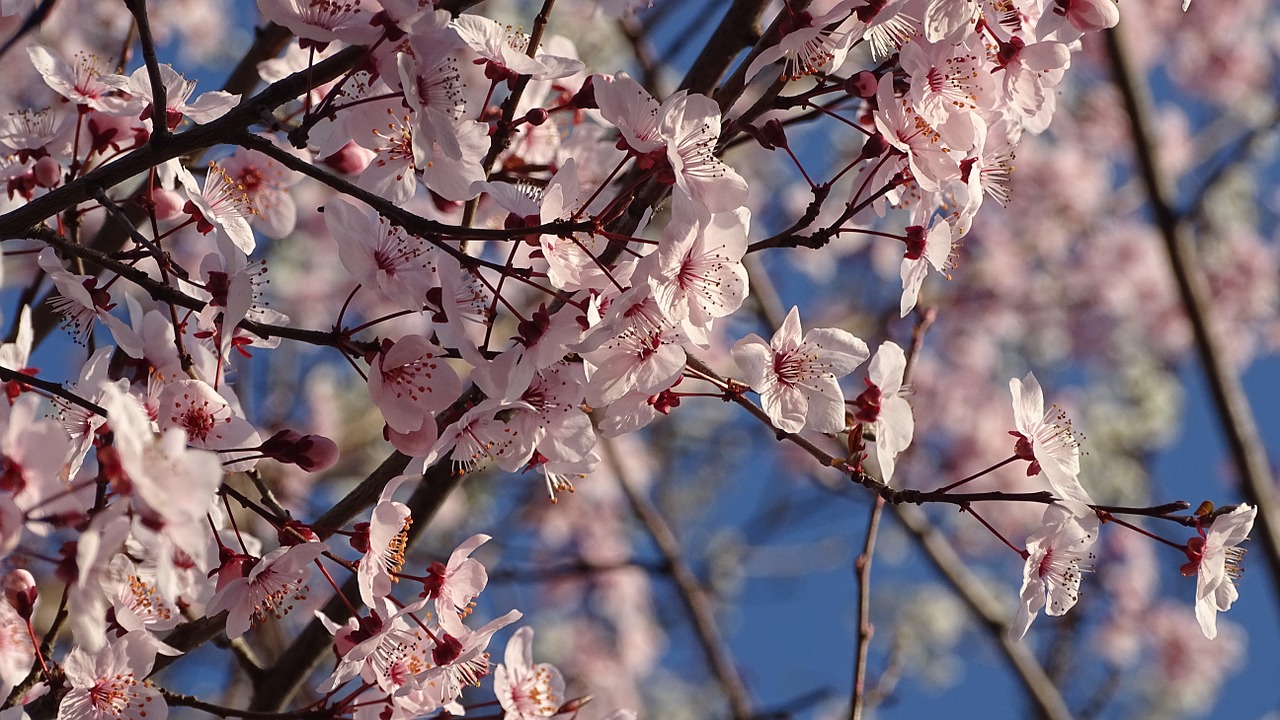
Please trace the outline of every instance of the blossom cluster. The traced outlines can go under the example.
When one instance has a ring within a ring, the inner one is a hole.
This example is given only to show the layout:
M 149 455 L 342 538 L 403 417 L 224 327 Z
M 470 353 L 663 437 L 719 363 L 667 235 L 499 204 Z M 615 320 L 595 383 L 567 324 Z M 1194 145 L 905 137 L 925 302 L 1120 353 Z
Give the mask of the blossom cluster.
M 32 366 L 38 305 L 24 304 L 0 356 L 8 396 L 0 405 L 0 549 L 11 558 L 55 549 L 75 641 L 52 680 L 21 601 L 3 615 L 18 641 L 0 679 L 30 700 L 57 692 L 59 718 L 164 717 L 166 697 L 146 679 L 158 658 L 185 651 L 165 641 L 183 619 L 224 616 L 228 640 L 313 605 L 314 570 L 354 573 L 361 607 L 340 620 L 319 616 L 333 636 L 334 670 L 316 689 L 334 716 L 399 720 L 467 711 L 472 688 L 488 677 L 508 720 L 580 711 L 556 667 L 532 661 L 532 629 L 514 631 L 501 664 L 490 663 L 490 638 L 522 616 L 516 609 L 482 625 L 469 620 L 488 575 L 472 554 L 490 538 L 477 534 L 419 575 L 405 566 L 413 514 L 393 493 L 442 464 L 457 477 L 484 467 L 538 475 L 552 503 L 602 467 L 602 441 L 639 431 L 689 398 L 712 397 L 756 410 L 774 433 L 813 444 L 840 436 L 848 455 L 831 464 L 886 498 L 903 488 L 898 462 L 917 436 L 910 391 L 911 351 L 888 339 L 875 349 L 843 327 L 804 328 L 794 306 L 768 339 L 740 330 L 754 321 L 747 254 L 780 247 L 817 248 L 845 234 L 890 246 L 902 287 L 893 291 L 901 318 L 915 311 L 930 275 L 952 271 L 985 197 L 1007 201 L 1018 142 L 1049 127 L 1061 82 L 1082 36 L 1114 26 L 1120 17 L 1112 0 L 912 0 L 824 2 L 799 11 L 788 4 L 737 73 L 743 89 L 687 88 L 663 95 L 625 70 L 591 67 L 544 13 L 529 33 L 437 2 L 258 0 L 260 14 L 291 37 L 286 48 L 256 66 L 262 90 L 203 91 L 168 64 L 148 59 L 132 70 L 19 35 L 50 100 L 0 119 L 3 242 L 36 259 L 7 271 L 47 300 L 88 359 L 64 385 Z M 346 530 L 295 521 L 266 494 L 251 500 L 228 482 L 239 473 L 260 484 L 263 473 L 323 474 L 340 462 L 340 445 L 324 434 L 266 422 L 251 407 L 256 361 L 296 344 L 325 348 L 375 410 L 380 435 L 410 473 L 386 482 L 368 520 Z M 1009 630 L 1020 639 L 1040 610 L 1060 616 L 1075 604 L 1101 525 L 1117 512 L 1096 504 L 1080 480 L 1079 440 L 1031 375 L 1012 381 L 1014 460 L 1046 481 L 1035 501 L 1048 507 L 1026 544 L 1022 604 Z M 760 238 L 761 188 L 735 165 L 734 155 L 789 148 L 788 120 L 833 115 L 862 148 L 824 183 L 808 182 L 815 206 L 786 231 Z M 1206 638 L 1235 599 L 1240 558 L 1256 509 L 1246 505 L 1182 518 L 1197 532 L 1184 546 L 1184 573 L 1197 576 L 1196 617 Z M 310 299 L 273 310 L 266 260 L 302 237 Z M 834 187 L 845 201 L 837 218 L 818 211 Z M 250 511 L 269 543 L 235 522 Z M 411 600 L 392 595 L 403 581 L 422 588 Z M 359 558 L 346 558 L 333 536 L 346 536 Z M 600 12 L 625 14 L 630 3 L 600 3 Z M 947 503 L 964 480 L 933 493 Z M 866 362 L 859 384 L 842 381 Z

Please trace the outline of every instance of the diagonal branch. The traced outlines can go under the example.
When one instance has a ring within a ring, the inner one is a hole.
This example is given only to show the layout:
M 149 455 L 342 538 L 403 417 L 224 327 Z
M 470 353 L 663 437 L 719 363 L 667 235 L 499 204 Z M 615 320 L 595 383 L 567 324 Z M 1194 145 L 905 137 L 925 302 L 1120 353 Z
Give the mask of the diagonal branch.
M 1271 578 L 1280 591 L 1280 506 L 1265 449 L 1239 376 L 1224 361 L 1221 329 L 1215 326 L 1210 310 L 1212 302 L 1206 280 L 1199 270 L 1183 224 L 1171 206 L 1169 184 L 1159 170 L 1158 151 L 1149 130 L 1145 82 L 1131 68 L 1120 34 L 1112 29 L 1103 32 L 1111 64 L 1113 81 L 1121 92 L 1129 119 L 1134 149 L 1157 228 L 1162 236 L 1179 293 L 1194 335 L 1195 345 L 1210 389 L 1214 407 L 1223 430 L 1247 500 L 1257 506 L 1262 546 L 1270 567 Z
M 637 517 L 646 528 L 670 569 L 671 575 L 693 623 L 695 631 L 714 676 L 727 698 L 733 720 L 749 720 L 753 715 L 748 692 L 727 649 L 727 645 L 715 621 L 714 612 L 707 594 L 683 556 L 683 551 L 677 538 L 648 497 L 634 486 L 628 476 L 629 470 L 617 455 L 612 443 L 602 437 L 600 444 L 604 458 L 609 462 Z
M 892 508 L 901 525 L 912 535 L 928 556 L 931 562 L 968 606 L 979 621 L 988 629 L 1026 688 L 1040 713 L 1047 720 L 1069 720 L 1072 716 L 1061 694 L 1029 647 L 1010 639 L 1005 609 L 980 580 L 969 570 L 948 539 L 931 524 L 925 513 L 918 508 L 907 505 L 896 505 Z

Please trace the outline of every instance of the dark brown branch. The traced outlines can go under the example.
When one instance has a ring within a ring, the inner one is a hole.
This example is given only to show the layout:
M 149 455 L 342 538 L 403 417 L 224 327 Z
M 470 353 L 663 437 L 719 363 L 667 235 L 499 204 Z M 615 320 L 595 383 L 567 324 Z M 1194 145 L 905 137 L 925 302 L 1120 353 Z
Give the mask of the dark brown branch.
M 1211 314 L 1212 298 L 1187 239 L 1184 227 L 1170 205 L 1171 189 L 1161 172 L 1157 149 L 1149 130 L 1145 84 L 1131 68 L 1120 34 L 1114 28 L 1103 32 L 1111 64 L 1113 80 L 1122 95 L 1129 119 L 1135 154 L 1148 195 L 1154 220 L 1163 240 L 1180 297 L 1193 331 L 1195 346 L 1209 386 L 1214 407 L 1240 478 L 1244 497 L 1257 507 L 1262 548 L 1270 566 L 1270 577 L 1280 592 L 1280 505 L 1266 453 L 1248 400 L 1238 375 L 1227 366 L 1222 348 L 1222 333 Z
M 32 229 L 28 236 L 45 242 L 67 256 L 81 258 L 113 272 L 144 290 L 155 300 L 198 312 L 206 306 L 205 302 L 187 295 L 173 287 L 153 279 L 145 272 L 92 248 L 75 244 L 45 226 Z M 363 343 L 344 339 L 334 332 L 301 329 L 259 322 L 245 318 L 237 326 L 264 338 L 278 337 L 321 346 L 341 347 L 347 345 L 359 348 Z
M 363 48 L 353 47 L 344 50 L 307 70 L 301 71 L 274 83 L 252 98 L 246 99 L 220 118 L 177 134 L 162 148 L 149 143 L 111 163 L 104 165 L 9 212 L 0 217 L 0 240 L 31 237 L 32 229 L 58 213 L 92 199 L 92 188 L 108 189 L 169 160 L 225 143 L 227 138 L 238 135 L 259 121 L 263 110 L 269 111 L 305 93 L 313 86 L 333 79 L 352 67 L 363 54 Z
M 67 390 L 59 384 L 38 378 L 16 370 L 0 367 L 0 382 L 15 382 L 35 388 L 73 404 L 100 416 L 105 417 L 107 413 L 105 409 Z
M 152 92 L 152 129 L 149 143 L 158 148 L 163 147 L 172 137 L 167 118 L 167 93 L 160 70 L 148 17 L 145 0 L 125 0 L 125 4 L 134 18 L 142 51 L 144 62 Z
M 710 94 L 733 60 L 743 49 L 753 47 L 761 37 L 760 19 L 767 4 L 766 0 L 734 0 L 686 75 L 680 87 L 693 93 Z M 727 109 L 741 92 L 742 87 L 727 90 L 722 88 L 715 98 L 723 110 Z

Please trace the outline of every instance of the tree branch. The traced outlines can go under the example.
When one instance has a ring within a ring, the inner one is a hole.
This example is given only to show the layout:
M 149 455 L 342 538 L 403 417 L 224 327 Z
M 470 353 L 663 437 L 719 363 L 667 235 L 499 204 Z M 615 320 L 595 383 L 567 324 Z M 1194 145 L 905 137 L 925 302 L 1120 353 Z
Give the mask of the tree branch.
M 1111 28 L 1103 32 L 1111 64 L 1113 80 L 1122 95 L 1129 118 L 1135 154 L 1147 192 L 1155 222 L 1163 240 L 1180 297 L 1193 331 L 1195 346 L 1211 392 L 1212 401 L 1241 481 L 1244 497 L 1258 508 L 1258 521 L 1263 549 L 1276 590 L 1280 593 L 1280 501 L 1265 450 L 1248 400 L 1238 375 L 1226 365 L 1221 345 L 1223 336 L 1211 315 L 1212 298 L 1187 239 L 1185 229 L 1170 204 L 1171 191 L 1167 181 L 1161 174 L 1157 148 L 1149 130 L 1145 84 L 1131 68 L 1120 33 Z

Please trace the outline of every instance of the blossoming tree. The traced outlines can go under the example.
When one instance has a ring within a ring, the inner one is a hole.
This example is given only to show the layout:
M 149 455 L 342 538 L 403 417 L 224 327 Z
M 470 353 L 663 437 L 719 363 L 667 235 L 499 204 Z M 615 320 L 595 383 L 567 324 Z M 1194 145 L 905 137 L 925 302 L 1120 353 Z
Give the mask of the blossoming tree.
M 1262 228 L 1231 224 L 1211 211 L 1231 172 L 1276 125 L 1274 110 L 1221 115 L 1246 130 L 1239 146 L 1161 157 L 1169 130 L 1148 116 L 1145 79 L 1165 48 L 1125 45 L 1113 0 L 736 0 L 729 2 L 362 0 L 13 1 L 0 3 L 6 64 L 0 139 L 4 344 L 0 348 L 0 545 L 5 563 L 0 652 L 5 718 L 162 720 L 171 712 L 271 720 L 448 718 L 859 717 L 931 675 L 963 639 L 997 652 L 1039 716 L 1095 715 L 1138 702 L 1172 714 L 1208 705 L 1243 650 L 1231 610 L 1249 536 L 1273 578 L 1280 578 L 1280 507 L 1240 370 L 1276 342 L 1277 254 Z M 1198 38 L 1169 71 L 1210 107 L 1233 108 L 1264 85 L 1277 12 L 1260 1 L 1229 10 L 1150 1 L 1133 8 L 1164 30 Z M 1168 432 L 1173 372 L 1189 353 L 1203 366 L 1238 487 L 1155 482 L 1147 463 Z M 844 585 L 816 601 L 841 607 L 853 622 L 785 597 L 787 615 L 822 617 L 819 634 L 726 631 L 732 608 L 749 615 L 777 572 L 821 575 L 833 561 Z M 1214 167 L 1184 209 L 1169 175 L 1202 164 Z M 920 562 L 874 558 L 883 535 L 912 541 Z M 995 717 L 990 696 L 969 701 L 978 717 Z M 1166 669 L 1155 679 L 1135 669 L 1154 657 Z M 1075 667 L 1102 659 L 1113 681 Z M 825 668 L 776 679 L 796 664 Z M 736 533 L 710 532 L 736 516 Z

